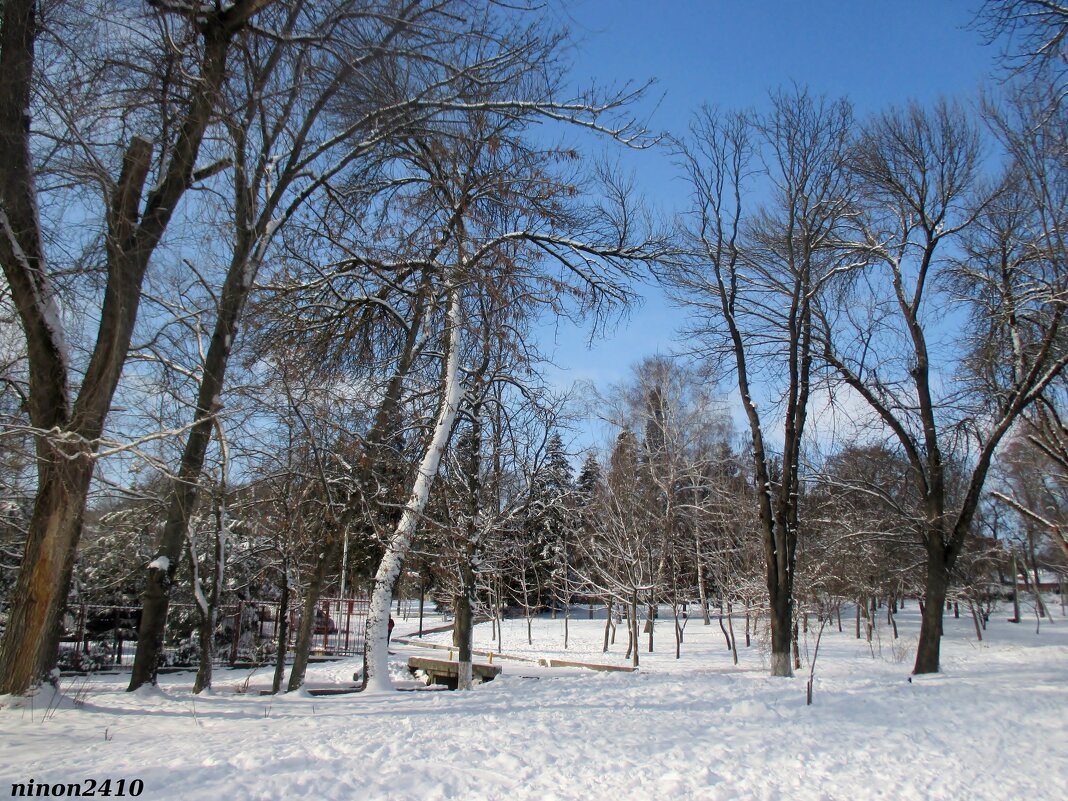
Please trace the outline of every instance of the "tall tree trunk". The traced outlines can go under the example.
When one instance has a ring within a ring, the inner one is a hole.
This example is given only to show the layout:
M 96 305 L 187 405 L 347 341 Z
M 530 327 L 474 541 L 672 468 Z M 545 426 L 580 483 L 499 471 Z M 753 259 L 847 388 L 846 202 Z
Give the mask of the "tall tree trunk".
M 465 514 L 466 522 L 464 556 L 460 567 L 461 583 L 460 592 L 456 599 L 456 620 L 455 629 L 458 635 L 458 690 L 473 690 L 473 665 L 472 644 L 474 611 L 476 600 L 476 576 L 474 566 L 479 550 L 479 525 L 481 489 L 481 452 L 482 442 L 481 401 L 476 401 L 471 407 L 471 426 L 467 443 L 468 451 L 464 455 L 467 493 Z M 475 383 L 479 385 L 487 364 L 484 360 L 482 368 L 475 377 Z M 485 355 L 488 360 L 488 349 Z
M 285 558 L 283 564 L 281 593 L 276 627 L 276 644 L 275 667 L 272 682 L 272 695 L 280 692 L 284 675 L 288 641 L 288 624 L 290 597 L 289 564 Z
M 143 685 L 156 683 L 170 598 L 180 554 L 186 541 L 191 517 L 197 502 L 199 483 L 224 387 L 229 358 L 237 335 L 238 324 L 251 284 L 251 275 L 247 274 L 247 262 L 251 245 L 250 234 L 246 232 L 238 237 L 242 243 L 234 254 L 224 286 L 215 326 L 205 360 L 194 413 L 194 421 L 189 431 L 178 470 L 171 487 L 166 520 L 154 559 L 148 567 L 142 601 L 143 609 L 134 664 L 128 689 L 134 690 Z
M 606 622 L 604 632 L 602 653 L 607 653 L 609 646 L 609 638 L 612 627 L 613 601 L 610 597 L 606 604 Z
M 76 545 L 81 533 L 82 521 L 93 465 L 87 455 L 69 461 L 58 455 L 57 460 L 43 465 L 39 472 L 41 484 L 35 503 L 21 569 L 11 595 L 12 599 L 0 662 L 0 693 L 22 693 L 34 683 L 48 676 L 58 652 L 60 621 L 65 605 Z
M 704 561 L 701 546 L 701 539 L 699 533 L 695 533 L 695 543 L 697 570 L 697 579 L 699 595 L 699 599 L 702 610 L 702 616 L 703 624 L 707 626 L 711 623 L 708 607 L 707 589 L 706 585 Z
M 195 694 L 211 687 L 213 665 L 215 653 L 214 644 L 214 634 L 218 619 L 224 585 L 228 546 L 227 538 L 228 526 L 225 495 L 226 491 L 225 479 L 220 488 L 215 511 L 216 523 L 211 595 L 206 610 L 201 606 L 200 643 L 200 661 L 193 689 Z M 190 556 L 192 560 L 196 559 L 195 549 L 190 547 Z M 234 636 L 239 637 L 240 631 L 235 629 Z
M 130 344 L 146 269 L 184 193 L 192 185 L 195 162 L 223 84 L 232 37 L 263 4 L 261 0 L 241 0 L 210 13 L 198 29 L 204 41 L 199 78 L 193 81 L 178 136 L 142 209 L 141 199 L 151 163 L 152 143 L 136 135 L 129 143 L 106 217 L 108 235 L 105 244 L 107 276 L 97 336 L 78 396 L 71 410 L 62 332 L 44 262 L 29 141 L 28 109 L 33 70 L 36 11 L 34 0 L 11 0 L 5 3 L 0 40 L 0 109 L 0 163 L 5 164 L 0 185 L 0 258 L 27 338 L 31 389 L 30 416 L 37 429 L 58 429 L 84 444 L 74 472 L 60 470 L 61 490 L 40 482 L 15 595 L 0 657 L 0 692 L 24 692 L 54 664 L 58 648 L 58 624 L 69 586 L 92 467 L 89 459 L 104 426 Z
M 948 585 L 948 573 L 943 552 L 941 533 L 936 531 L 928 533 L 926 583 L 919 641 L 913 674 L 937 673 L 939 669 L 940 643 L 942 632 L 942 622 Z
M 461 566 L 461 588 L 455 599 L 456 612 L 455 621 L 456 644 L 458 649 L 458 677 L 457 690 L 473 690 L 473 655 L 472 650 L 475 583 L 475 575 L 470 560 L 466 560 Z
M 338 556 L 340 538 L 337 531 L 327 524 L 326 535 L 306 591 L 294 651 L 294 660 L 286 690 L 291 693 L 303 686 L 313 638 L 316 614 L 330 567 L 335 564 Z
M 31 422 L 39 429 L 67 428 L 71 421 L 68 355 L 54 291 L 49 282 L 37 204 L 37 194 L 29 134 L 31 100 L 37 28 L 37 4 L 32 0 L 11 0 L 4 3 L 0 37 L 0 165 L 0 260 L 26 339 L 29 364 L 29 409 Z M 88 453 L 66 464 L 63 453 L 50 453 L 56 446 L 41 436 L 36 441 L 38 486 L 22 562 L 13 593 L 0 660 L 0 693 L 22 693 L 49 672 L 58 643 L 58 623 L 66 595 L 66 576 L 79 536 L 92 467 Z
M 411 493 L 377 571 L 368 616 L 365 689 L 373 691 L 389 691 L 393 687 L 388 675 L 387 632 L 392 589 L 410 547 L 411 539 L 425 507 L 442 457 L 455 423 L 462 395 L 460 376 L 461 294 L 459 286 L 454 285 L 449 288 L 447 308 L 447 352 L 443 379 L 442 400 L 430 441 L 421 461 Z

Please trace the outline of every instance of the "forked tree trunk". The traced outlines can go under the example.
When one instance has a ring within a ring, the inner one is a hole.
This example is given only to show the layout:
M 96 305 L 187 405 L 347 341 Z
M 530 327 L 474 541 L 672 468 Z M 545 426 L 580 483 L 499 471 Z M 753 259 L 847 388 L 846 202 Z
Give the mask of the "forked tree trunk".
M 30 378 L 30 419 L 37 428 L 59 430 L 71 440 L 91 444 L 100 437 L 129 348 L 146 268 L 185 192 L 192 185 L 195 163 L 225 76 L 227 58 L 233 37 L 264 4 L 255 0 L 241 0 L 209 14 L 199 28 L 204 44 L 198 80 L 192 81 L 177 139 L 142 208 L 141 198 L 150 167 L 152 144 L 138 135 L 129 142 L 106 216 L 107 235 L 105 244 L 107 275 L 98 333 L 77 400 L 71 409 L 59 317 L 53 313 L 54 299 L 44 262 L 36 202 L 27 113 L 33 71 L 36 5 L 32 0 L 5 2 L 0 51 L 0 108 L 0 160 L 4 165 L 0 191 L 0 258 L 27 337 Z M 0 659 L 0 692 L 23 692 L 52 667 L 58 648 L 58 624 L 67 595 L 92 468 L 91 445 L 84 445 L 76 464 L 39 483 L 38 495 Z
M 724 605 L 722 600 L 720 600 L 718 608 L 718 620 L 721 631 L 725 639 L 726 646 L 729 650 L 733 650 L 731 638 L 724 621 Z

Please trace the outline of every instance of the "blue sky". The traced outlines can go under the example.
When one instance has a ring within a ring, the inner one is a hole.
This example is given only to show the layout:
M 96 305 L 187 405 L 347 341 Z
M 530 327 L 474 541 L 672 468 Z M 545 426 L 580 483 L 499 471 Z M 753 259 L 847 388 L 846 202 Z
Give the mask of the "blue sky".
M 742 0 L 582 0 L 567 4 L 569 25 L 576 40 L 574 71 L 576 82 L 593 81 L 601 85 L 656 80 L 648 99 L 638 111 L 654 129 L 683 134 L 695 109 L 706 103 L 724 108 L 763 106 L 769 90 L 796 82 L 829 96 L 849 96 L 859 117 L 908 100 L 931 101 L 942 95 L 972 99 L 982 86 L 997 84 L 997 46 L 985 45 L 981 35 L 968 27 L 981 0 L 769 0 L 746 2 Z M 549 380 L 558 385 L 586 379 L 602 385 L 623 380 L 636 360 L 657 352 L 672 352 L 678 316 L 654 287 L 645 287 L 645 302 L 589 349 L 589 332 L 549 320 L 542 331 L 543 346 L 559 367 L 549 371 Z M 665 152 L 644 152 L 624 159 L 649 203 L 668 213 L 683 204 L 686 190 Z

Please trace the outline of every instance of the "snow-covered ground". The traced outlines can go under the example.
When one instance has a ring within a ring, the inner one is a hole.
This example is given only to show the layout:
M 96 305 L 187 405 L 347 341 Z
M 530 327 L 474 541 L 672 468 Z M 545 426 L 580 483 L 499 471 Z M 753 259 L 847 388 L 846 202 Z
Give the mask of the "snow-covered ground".
M 825 632 L 817 661 L 814 706 L 805 706 L 805 678 L 769 679 L 758 639 L 734 667 L 718 625 L 689 621 L 680 660 L 676 660 L 670 619 L 658 622 L 655 654 L 643 652 L 640 673 L 606 673 L 498 659 L 503 676 L 468 693 L 436 691 L 314 697 L 304 693 L 276 698 L 257 695 L 269 682 L 269 671 L 222 671 L 211 697 L 191 696 L 193 673 L 165 676 L 158 691 L 126 694 L 121 675 L 65 680 L 69 699 L 50 712 L 5 704 L 0 713 L 0 797 L 8 797 L 12 783 L 64 783 L 141 778 L 144 799 L 357 799 L 501 799 L 505 801 L 691 799 L 838 799 L 1060 801 L 1068 796 L 1068 621 L 1058 615 L 1057 625 L 1007 624 L 1005 610 L 995 613 L 983 643 L 977 642 L 970 619 L 947 617 L 942 674 L 908 680 L 919 618 L 913 602 L 899 617 L 900 641 L 882 624 L 871 647 L 853 637 L 852 620 Z M 580 614 L 570 621 L 570 648 L 562 649 L 562 620 L 535 620 L 533 646 L 527 645 L 524 620 L 505 622 L 503 653 L 624 664 L 625 633 L 621 627 L 610 655 L 601 654 L 603 623 Z M 349 684 L 356 666 L 352 660 L 315 665 L 309 671 L 310 686 Z M 405 656 L 426 650 L 397 644 L 390 670 L 401 680 Z M 477 628 L 476 647 L 494 646 L 486 623 Z M 400 620 L 395 635 L 403 637 L 412 626 Z M 448 633 L 426 638 L 447 643 Z

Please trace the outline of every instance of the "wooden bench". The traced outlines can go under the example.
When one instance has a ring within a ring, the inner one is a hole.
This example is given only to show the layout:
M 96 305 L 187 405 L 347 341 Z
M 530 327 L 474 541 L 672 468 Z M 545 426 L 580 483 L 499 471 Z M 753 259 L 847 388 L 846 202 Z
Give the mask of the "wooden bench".
M 414 675 L 418 671 L 424 672 L 428 677 L 431 684 L 445 685 L 451 689 L 456 689 L 458 685 L 459 671 L 459 663 L 455 661 L 413 656 L 408 659 L 408 668 Z M 496 665 L 472 663 L 472 673 L 474 678 L 483 681 L 490 681 L 501 673 L 501 667 Z

